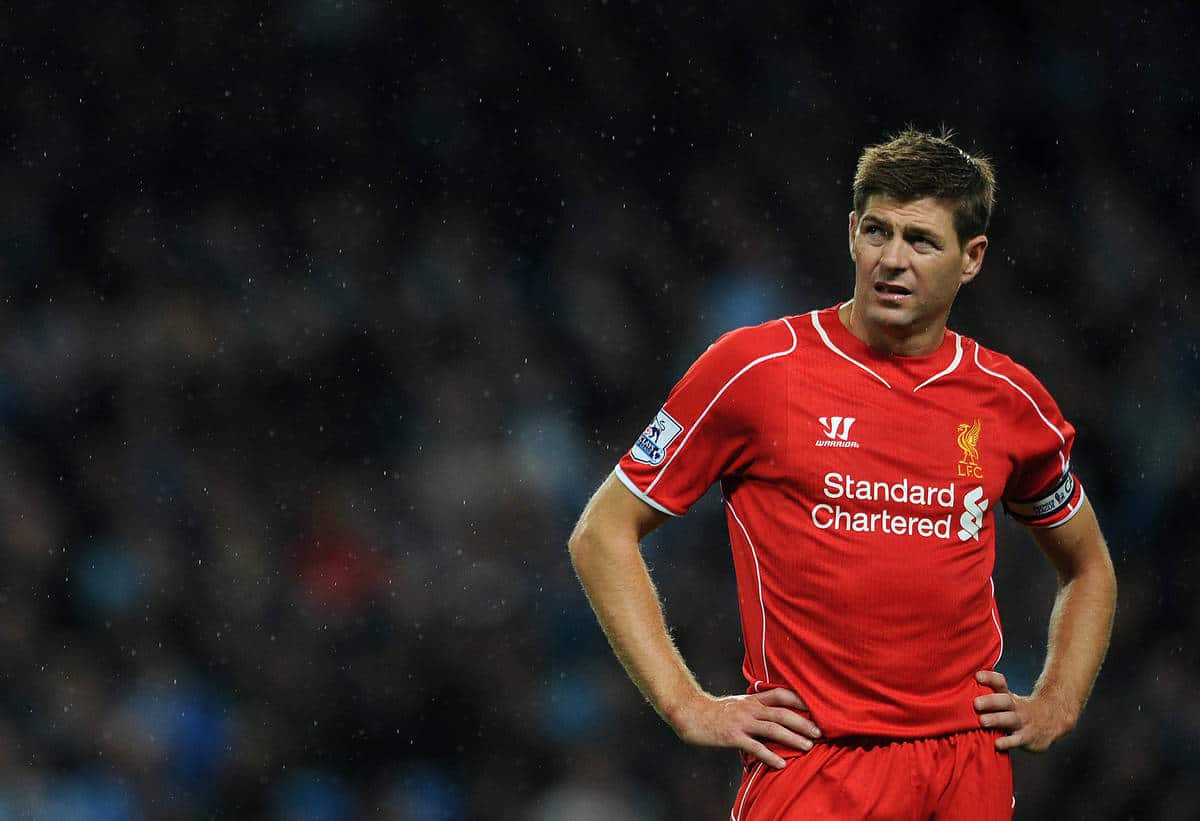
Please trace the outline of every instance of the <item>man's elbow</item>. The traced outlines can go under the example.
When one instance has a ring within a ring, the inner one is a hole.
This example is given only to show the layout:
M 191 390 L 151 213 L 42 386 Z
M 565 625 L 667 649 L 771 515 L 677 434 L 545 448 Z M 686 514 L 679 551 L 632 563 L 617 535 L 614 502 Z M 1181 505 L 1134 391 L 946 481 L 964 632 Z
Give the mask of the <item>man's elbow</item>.
M 593 517 L 586 511 L 573 530 L 568 540 L 568 551 L 573 564 L 577 570 L 581 562 L 603 550 L 605 542 L 604 536 Z
M 1114 566 L 1106 549 L 1096 553 L 1091 560 L 1078 567 L 1073 577 L 1065 582 L 1074 590 L 1078 590 L 1098 607 L 1108 611 L 1111 621 L 1117 605 L 1118 583 Z M 1065 583 L 1060 578 L 1060 584 Z
M 568 552 L 577 573 L 583 565 L 611 561 L 620 558 L 624 551 L 638 552 L 638 543 L 636 537 L 631 533 L 627 535 L 621 529 L 597 520 L 585 512 L 568 539 Z
M 592 538 L 587 524 L 583 518 L 576 525 L 568 539 L 567 545 L 568 551 L 573 563 L 577 564 L 580 556 L 588 550 L 588 545 Z
M 1115 569 L 1111 556 L 1106 544 L 1102 544 L 1101 548 L 1097 551 L 1090 568 L 1091 572 L 1096 579 L 1099 586 L 1104 589 L 1107 597 L 1111 599 L 1114 605 L 1117 597 L 1117 581 Z

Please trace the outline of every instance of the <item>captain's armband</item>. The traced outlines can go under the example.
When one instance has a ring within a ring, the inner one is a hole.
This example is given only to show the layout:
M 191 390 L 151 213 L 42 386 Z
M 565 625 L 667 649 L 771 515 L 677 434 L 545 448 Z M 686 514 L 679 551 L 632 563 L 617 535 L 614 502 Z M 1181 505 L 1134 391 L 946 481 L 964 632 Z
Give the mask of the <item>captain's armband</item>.
M 1066 522 L 1078 511 L 1083 499 L 1083 488 L 1076 476 L 1068 470 L 1057 484 L 1039 496 L 1028 500 L 1004 502 L 1005 508 L 1012 517 L 1023 524 L 1036 527 L 1056 527 Z

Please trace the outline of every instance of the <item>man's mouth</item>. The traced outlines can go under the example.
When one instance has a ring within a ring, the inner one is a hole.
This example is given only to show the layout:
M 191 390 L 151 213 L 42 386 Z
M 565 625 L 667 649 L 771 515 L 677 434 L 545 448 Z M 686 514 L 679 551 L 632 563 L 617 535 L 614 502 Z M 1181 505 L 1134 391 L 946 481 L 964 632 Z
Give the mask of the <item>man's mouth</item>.
M 884 294 L 891 294 L 905 296 L 912 294 L 910 290 L 897 284 L 884 282 L 876 282 L 873 287 L 877 293 Z

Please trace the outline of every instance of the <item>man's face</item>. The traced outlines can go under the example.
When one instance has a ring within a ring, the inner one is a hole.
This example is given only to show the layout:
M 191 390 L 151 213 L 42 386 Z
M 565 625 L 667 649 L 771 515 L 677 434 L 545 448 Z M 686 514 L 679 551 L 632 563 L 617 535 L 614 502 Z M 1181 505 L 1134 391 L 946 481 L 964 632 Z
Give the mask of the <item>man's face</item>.
M 875 331 L 894 337 L 908 337 L 923 333 L 939 322 L 944 324 L 959 287 L 974 278 L 982 264 L 988 238 L 982 235 L 960 242 L 954 225 L 952 203 L 946 200 L 926 198 L 902 202 L 878 195 L 868 197 L 862 216 L 850 213 L 850 251 L 856 267 L 855 312 Z

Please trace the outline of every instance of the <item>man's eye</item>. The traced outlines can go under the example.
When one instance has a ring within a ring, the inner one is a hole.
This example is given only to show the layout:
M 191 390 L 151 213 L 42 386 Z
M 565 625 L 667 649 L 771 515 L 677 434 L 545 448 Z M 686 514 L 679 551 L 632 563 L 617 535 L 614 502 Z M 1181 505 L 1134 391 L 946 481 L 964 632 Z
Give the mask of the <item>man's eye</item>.
M 879 236 L 883 234 L 883 231 L 881 227 L 876 225 L 869 225 L 864 228 L 864 233 L 869 236 Z

